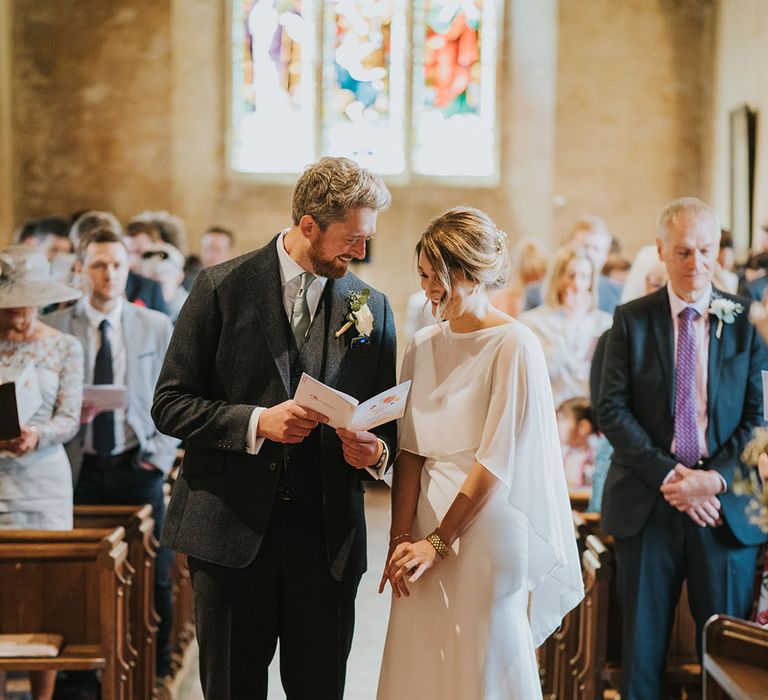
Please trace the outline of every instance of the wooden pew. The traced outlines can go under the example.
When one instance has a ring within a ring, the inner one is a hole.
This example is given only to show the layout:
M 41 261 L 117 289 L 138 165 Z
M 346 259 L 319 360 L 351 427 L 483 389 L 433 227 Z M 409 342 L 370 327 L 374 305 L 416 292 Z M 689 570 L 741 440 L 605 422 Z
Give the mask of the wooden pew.
M 154 521 L 150 505 L 138 506 L 74 506 L 74 528 L 113 528 L 121 526 L 126 530 L 126 540 L 129 549 L 128 558 L 135 573 L 129 595 L 130 623 L 130 637 L 133 646 L 136 650 L 134 699 L 139 700 L 157 698 L 156 677 L 156 638 L 159 619 L 154 606 L 154 572 L 156 553 L 158 544 L 153 535 Z
M 582 564 L 585 592 L 585 597 L 578 609 L 579 620 L 578 625 L 579 634 L 577 650 L 569 662 L 572 678 L 570 695 L 562 697 L 587 700 L 603 697 L 603 683 L 601 673 L 605 663 L 611 587 L 613 579 L 612 560 L 611 554 L 602 541 L 593 533 L 586 538 L 586 547 L 582 557 Z
M 583 566 L 587 595 L 581 605 L 564 619 L 562 626 L 539 650 L 543 696 L 552 700 L 600 697 L 601 687 L 619 690 L 621 671 L 621 613 L 616 589 L 613 562 L 613 539 L 600 533 L 600 514 L 574 511 L 572 515 Z M 696 698 L 700 692 L 700 670 L 695 649 L 695 625 L 689 610 L 686 586 L 684 587 L 675 615 L 668 651 L 668 664 L 665 676 L 668 694 Z M 600 665 L 596 678 L 591 676 L 596 658 Z M 598 619 L 602 621 L 598 630 L 591 626 Z M 599 597 L 596 601 L 589 593 L 593 589 Z M 591 695 L 593 686 L 597 695 Z
M 128 618 L 126 596 L 131 574 L 124 528 L 118 527 L 113 530 L 43 531 L 0 531 L 0 633 L 43 632 L 61 634 L 65 641 L 59 656 L 52 658 L 0 658 L 0 671 L 77 670 L 102 670 L 102 700 L 130 700 L 132 691 L 130 656 L 126 627 Z
M 194 615 L 194 600 L 190 574 L 187 563 L 187 556 L 176 552 L 173 567 L 172 590 L 173 612 L 173 623 L 171 635 L 172 654 L 171 658 L 172 678 L 176 675 L 183 665 L 186 650 L 195 636 Z
M 756 624 L 723 615 L 715 615 L 705 625 L 703 644 L 703 680 L 705 700 L 718 700 L 729 698 L 736 700 L 762 700 L 768 697 L 768 631 Z
M 539 671 L 543 697 L 547 700 L 558 700 L 558 698 L 569 697 L 573 677 L 570 672 L 569 661 L 577 650 L 579 631 L 578 625 L 580 620 L 578 608 L 566 615 L 560 626 L 544 643 L 538 650 Z M 580 556 L 585 547 L 583 514 L 573 509 L 572 513 L 575 535 Z

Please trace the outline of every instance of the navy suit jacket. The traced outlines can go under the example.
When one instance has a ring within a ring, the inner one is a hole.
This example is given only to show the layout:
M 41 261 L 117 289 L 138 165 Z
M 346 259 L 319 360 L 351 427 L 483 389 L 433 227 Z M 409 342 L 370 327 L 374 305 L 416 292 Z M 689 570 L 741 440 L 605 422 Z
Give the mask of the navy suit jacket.
M 139 301 L 141 305 L 147 308 L 158 311 L 170 316 L 170 312 L 162 294 L 162 287 L 158 281 L 143 276 L 129 270 L 126 286 L 126 298 L 133 303 Z
M 670 449 L 674 433 L 674 389 L 675 373 L 673 324 L 666 287 L 650 295 L 618 307 L 608 341 L 600 391 L 598 411 L 600 427 L 615 449 L 606 482 L 602 508 L 602 526 L 606 534 L 628 538 L 641 530 L 660 496 L 660 485 L 677 462 Z M 757 544 L 767 539 L 758 527 L 750 523 L 746 511 L 748 498 L 733 494 L 733 481 L 740 455 L 754 428 L 763 423 L 761 370 L 768 367 L 768 355 L 764 343 L 748 319 L 747 300 L 715 290 L 714 295 L 741 303 L 744 308 L 732 324 L 723 324 L 721 338 L 716 337 L 717 319 L 711 318 L 710 327 L 707 398 L 708 417 L 707 438 L 709 456 L 703 460 L 702 468 L 715 470 L 723 476 L 728 486 L 727 492 L 719 495 L 724 519 L 737 539 L 744 544 Z

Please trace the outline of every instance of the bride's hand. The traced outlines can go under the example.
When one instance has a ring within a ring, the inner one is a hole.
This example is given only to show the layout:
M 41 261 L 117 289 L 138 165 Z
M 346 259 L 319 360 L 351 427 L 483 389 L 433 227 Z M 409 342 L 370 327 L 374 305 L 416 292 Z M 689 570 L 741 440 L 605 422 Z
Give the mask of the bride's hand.
M 439 556 L 436 550 L 427 540 L 423 539 L 416 542 L 408 543 L 397 548 L 393 554 L 389 570 L 389 577 L 393 586 L 398 585 L 405 587 L 405 576 L 408 572 L 412 572 L 408 579 L 408 583 L 414 583 L 428 570 L 433 567 Z
M 397 584 L 392 581 L 390 573 L 393 569 L 394 561 L 401 554 L 404 547 L 412 543 L 412 539 L 409 537 L 398 539 L 397 542 L 390 544 L 386 561 L 379 587 L 379 593 L 383 592 L 387 581 L 389 580 L 395 596 L 399 598 L 401 594 L 407 597 L 409 593 L 405 584 L 404 580 L 401 579 Z

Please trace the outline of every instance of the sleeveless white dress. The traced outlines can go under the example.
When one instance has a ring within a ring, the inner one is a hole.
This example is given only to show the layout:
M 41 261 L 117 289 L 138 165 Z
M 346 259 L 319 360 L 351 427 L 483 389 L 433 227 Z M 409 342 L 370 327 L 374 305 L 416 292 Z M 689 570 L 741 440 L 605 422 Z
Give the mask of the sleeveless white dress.
M 418 581 L 409 585 L 410 597 L 393 598 L 377 697 L 381 700 L 416 698 L 423 700 L 529 700 L 542 697 L 534 649 L 556 629 L 565 614 L 581 601 L 583 589 L 548 374 L 540 344 L 531 331 L 517 322 L 467 333 L 453 333 L 446 323 L 419 330 L 405 352 L 401 381 L 412 379 L 408 406 L 400 427 L 400 449 L 425 456 L 416 516 L 411 531 L 416 538 L 427 536 L 444 516 L 476 460 L 502 482 L 465 535 L 454 543 L 452 555 L 439 562 Z

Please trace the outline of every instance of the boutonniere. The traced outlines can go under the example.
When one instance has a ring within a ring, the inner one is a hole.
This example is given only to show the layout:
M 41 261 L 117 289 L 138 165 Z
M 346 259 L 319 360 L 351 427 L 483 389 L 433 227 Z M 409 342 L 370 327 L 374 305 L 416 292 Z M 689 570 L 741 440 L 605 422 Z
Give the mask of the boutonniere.
M 731 325 L 735 320 L 736 316 L 741 313 L 744 309 L 743 305 L 732 300 L 721 297 L 716 297 L 712 299 L 709 309 L 709 314 L 714 315 L 718 320 L 718 324 L 716 332 L 716 338 L 720 339 L 724 322 Z
M 367 303 L 370 296 L 370 291 L 367 287 L 359 291 L 351 291 L 347 293 L 346 298 L 349 307 L 349 311 L 346 316 L 346 323 L 335 333 L 335 337 L 339 338 L 353 326 L 355 327 L 359 335 L 353 339 L 353 343 L 364 344 L 368 342 L 373 329 L 373 316 Z

